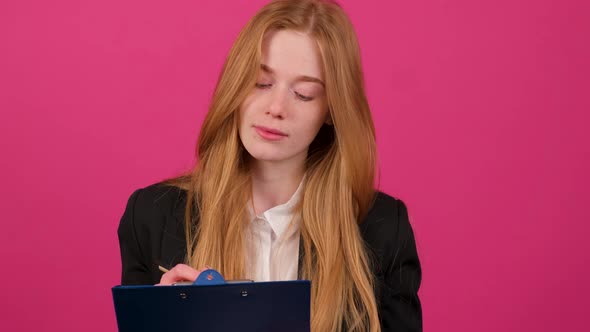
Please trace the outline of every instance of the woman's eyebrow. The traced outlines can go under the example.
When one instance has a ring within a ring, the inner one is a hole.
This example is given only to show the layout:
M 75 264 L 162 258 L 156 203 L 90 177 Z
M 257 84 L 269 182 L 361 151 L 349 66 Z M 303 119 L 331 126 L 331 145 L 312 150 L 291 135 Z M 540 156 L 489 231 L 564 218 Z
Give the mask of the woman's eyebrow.
M 296 81 L 308 82 L 317 83 L 325 87 L 325 85 L 323 81 L 318 78 L 310 76 L 304 75 L 300 75 L 295 78 Z M 270 74 L 274 74 L 274 70 L 267 65 L 265 64 L 261 64 L 260 66 L 261 70 L 265 72 Z

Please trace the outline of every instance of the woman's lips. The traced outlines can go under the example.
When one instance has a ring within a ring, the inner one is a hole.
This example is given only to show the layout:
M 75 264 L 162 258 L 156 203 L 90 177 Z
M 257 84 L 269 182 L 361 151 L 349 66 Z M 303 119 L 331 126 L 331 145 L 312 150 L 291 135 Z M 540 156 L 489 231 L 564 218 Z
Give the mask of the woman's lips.
M 260 126 L 254 126 L 255 129 L 258 134 L 263 138 L 267 140 L 273 141 L 277 141 L 283 139 L 288 136 L 288 135 L 276 129 Z

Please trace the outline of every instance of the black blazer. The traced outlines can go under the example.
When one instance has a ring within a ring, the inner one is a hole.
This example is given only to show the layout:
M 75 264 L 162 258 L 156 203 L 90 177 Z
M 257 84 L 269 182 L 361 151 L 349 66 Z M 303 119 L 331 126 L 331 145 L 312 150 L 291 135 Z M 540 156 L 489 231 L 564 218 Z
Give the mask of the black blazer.
M 404 203 L 384 193 L 377 192 L 374 203 L 365 220 L 359 227 L 373 264 L 372 271 L 376 279 L 376 287 L 375 291 L 382 331 L 422 331 L 422 314 L 420 301 L 417 294 L 421 281 L 421 269 L 414 238 Z M 158 265 L 169 267 L 185 262 L 186 244 L 184 232 L 184 217 L 186 198 L 186 191 L 161 184 L 156 184 L 134 192 L 129 199 L 118 229 L 122 266 L 122 285 L 143 284 L 155 284 L 159 282 L 162 274 L 158 269 Z

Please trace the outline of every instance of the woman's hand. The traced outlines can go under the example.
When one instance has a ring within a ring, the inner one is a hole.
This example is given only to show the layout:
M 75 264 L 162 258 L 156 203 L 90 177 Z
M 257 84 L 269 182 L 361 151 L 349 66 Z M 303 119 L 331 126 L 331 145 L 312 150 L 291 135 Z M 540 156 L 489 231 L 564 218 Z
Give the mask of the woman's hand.
M 206 266 L 199 270 L 197 270 L 187 265 L 183 264 L 178 264 L 167 272 L 163 274 L 161 278 L 160 283 L 154 286 L 172 285 L 175 283 L 183 281 L 189 281 L 194 282 L 201 272 L 205 270 L 210 269 L 210 267 Z

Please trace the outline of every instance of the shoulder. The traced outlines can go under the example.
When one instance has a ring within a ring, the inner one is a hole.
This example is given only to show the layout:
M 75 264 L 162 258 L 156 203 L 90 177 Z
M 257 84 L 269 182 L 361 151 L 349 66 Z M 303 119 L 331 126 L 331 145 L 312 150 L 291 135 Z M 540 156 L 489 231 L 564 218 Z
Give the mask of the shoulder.
M 401 200 L 381 191 L 376 191 L 374 201 L 372 206 L 369 212 L 378 213 L 383 213 L 404 212 L 406 209 L 405 203 Z
M 363 238 L 370 249 L 380 258 L 388 260 L 392 259 L 401 246 L 407 245 L 409 241 L 413 241 L 413 232 L 409 221 L 407 208 L 404 202 L 399 199 L 382 192 L 376 192 L 373 204 L 363 221 L 359 226 Z
M 139 235 L 157 234 L 162 228 L 165 222 L 178 216 L 183 214 L 186 198 L 186 191 L 182 189 L 162 183 L 157 183 L 146 187 L 135 190 L 129 198 L 127 204 L 120 226 L 119 233 L 126 226 L 133 228 Z
M 373 203 L 361 225 L 361 230 L 364 232 L 370 231 L 375 229 L 384 230 L 383 227 L 393 231 L 399 228 L 402 224 L 409 223 L 407 208 L 404 202 L 399 199 L 377 190 Z
M 145 212 L 149 213 L 158 212 L 162 214 L 173 214 L 178 205 L 186 199 L 186 191 L 180 188 L 162 183 L 156 183 L 149 186 L 135 190 L 131 196 L 128 203 L 133 204 L 133 209 L 138 213 Z

